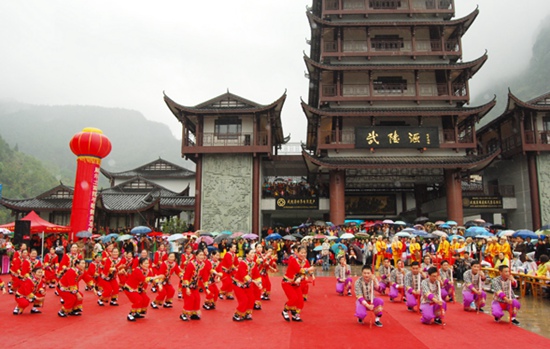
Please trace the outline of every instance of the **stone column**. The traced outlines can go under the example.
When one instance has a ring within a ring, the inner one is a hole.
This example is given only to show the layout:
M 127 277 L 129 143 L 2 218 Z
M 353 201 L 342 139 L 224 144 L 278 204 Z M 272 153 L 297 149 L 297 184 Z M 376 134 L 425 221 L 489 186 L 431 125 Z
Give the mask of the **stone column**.
M 195 205 L 194 226 L 195 230 L 200 229 L 201 219 L 201 210 L 202 176 L 202 156 L 198 156 L 196 164 L 196 169 L 195 192 Z
M 345 218 L 345 170 L 332 170 L 330 173 L 330 220 L 333 224 L 338 225 L 344 224 Z
M 253 185 L 252 192 L 252 229 L 251 233 L 259 235 L 261 231 L 259 225 L 260 203 L 260 157 L 256 155 L 253 159 L 253 172 L 252 187 Z
M 463 225 L 463 208 L 462 197 L 461 178 L 459 170 L 445 170 L 446 199 L 447 207 L 447 219 L 456 221 L 459 225 Z
M 533 231 L 540 229 L 541 225 L 541 213 L 539 191 L 537 165 L 536 160 L 537 162 L 536 154 L 528 151 L 527 155 L 528 169 L 529 181 L 530 195 L 531 205 L 532 225 Z

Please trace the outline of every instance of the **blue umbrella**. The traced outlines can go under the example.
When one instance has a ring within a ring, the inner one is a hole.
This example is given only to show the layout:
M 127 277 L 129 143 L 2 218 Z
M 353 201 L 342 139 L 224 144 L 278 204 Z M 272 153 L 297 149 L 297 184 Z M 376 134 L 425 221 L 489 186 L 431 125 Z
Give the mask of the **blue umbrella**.
M 464 235 L 466 237 L 474 237 L 478 235 L 491 236 L 491 235 L 485 228 L 477 226 L 472 226 L 468 228 L 467 228 Z
M 339 247 L 342 247 L 343 249 L 343 250 L 347 251 L 347 246 L 341 243 L 336 243 L 332 245 L 331 248 L 334 253 L 337 254 L 339 250 Z
M 221 232 L 221 234 L 230 235 L 234 234 L 230 231 L 226 230 L 225 230 Z
M 511 236 L 514 237 L 520 237 L 524 239 L 528 238 L 528 237 L 532 239 L 537 239 L 540 237 L 532 231 L 531 230 L 523 229 L 522 230 L 518 230 Z
M 440 225 L 439 224 L 439 228 L 448 229 L 452 227 L 448 224 L 446 223 L 445 223 Z
M 324 248 L 320 245 L 318 247 L 317 245 L 314 249 L 314 251 L 320 251 Z
M 464 236 L 458 235 L 454 234 L 456 235 L 452 235 L 447 238 L 450 242 L 451 241 L 455 238 L 460 240 L 464 240 L 466 238 L 462 237 Z
M 429 234 L 426 232 L 422 230 L 417 230 L 415 229 L 413 233 L 412 231 L 412 235 L 414 235 L 422 237 L 428 237 Z
M 76 234 L 76 236 L 80 238 L 90 238 L 92 235 L 92 233 L 88 231 L 81 231 Z
M 455 221 L 450 220 L 445 223 L 445 224 L 449 225 L 454 226 L 458 225 L 456 221 Z
M 119 237 L 119 235 L 114 233 L 112 233 L 102 237 L 102 242 L 109 242 L 112 238 L 116 238 L 115 239 Z
M 132 228 L 130 232 L 133 234 L 137 235 L 138 234 L 144 234 L 148 233 L 152 231 L 153 230 L 146 226 L 137 226 L 133 228 Z
M 265 239 L 266 241 L 273 240 L 277 240 L 282 239 L 282 236 L 281 235 L 277 233 L 275 233 L 268 235 Z

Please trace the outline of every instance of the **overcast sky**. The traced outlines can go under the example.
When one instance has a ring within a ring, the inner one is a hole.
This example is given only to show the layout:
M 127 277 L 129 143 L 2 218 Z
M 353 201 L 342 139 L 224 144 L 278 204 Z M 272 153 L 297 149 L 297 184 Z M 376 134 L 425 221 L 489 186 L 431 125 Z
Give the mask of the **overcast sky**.
M 286 89 L 288 94 L 282 116 L 285 135 L 292 134 L 292 143 L 305 139 L 306 120 L 300 108 L 300 98 L 307 100 L 308 81 L 304 78 L 305 67 L 302 57 L 304 51 L 310 53 L 305 39 L 311 37 L 305 10 L 312 0 L 201 0 L 197 1 L 165 0 L 148 1 L 126 0 L 67 1 L 53 0 L 16 0 L 0 2 L 0 100 L 6 99 L 33 104 L 60 105 L 72 104 L 127 108 L 141 111 L 146 118 L 167 124 L 176 136 L 181 135 L 181 127 L 163 102 L 163 91 L 180 104 L 195 105 L 223 93 L 227 90 L 261 104 L 268 104 L 279 98 Z M 473 96 L 489 87 L 491 77 L 519 72 L 526 66 L 531 56 L 531 48 L 541 23 L 550 13 L 550 0 L 455 0 L 457 10 L 456 19 L 469 14 L 479 4 L 480 14 L 463 39 L 464 61 L 475 59 L 488 50 L 489 60 L 471 82 L 471 92 Z

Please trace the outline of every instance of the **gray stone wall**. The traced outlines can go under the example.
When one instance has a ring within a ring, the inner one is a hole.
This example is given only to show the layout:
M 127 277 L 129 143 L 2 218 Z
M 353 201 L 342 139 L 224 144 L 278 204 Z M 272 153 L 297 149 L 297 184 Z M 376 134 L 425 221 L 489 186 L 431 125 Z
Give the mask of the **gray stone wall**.
M 543 225 L 550 224 L 550 154 L 546 153 L 540 153 L 537 157 L 538 182 L 539 188 L 539 194 L 541 210 L 541 220 Z
M 252 187 L 253 163 L 251 155 L 243 154 L 205 154 L 203 158 L 202 177 L 201 229 L 208 231 L 216 231 L 229 230 L 233 232 L 241 231 L 246 233 L 252 231 Z
M 506 227 L 512 229 L 532 229 L 531 204 L 528 171 L 526 157 L 522 156 L 517 156 L 512 159 L 493 162 L 490 166 L 483 171 L 485 186 L 491 179 L 498 179 L 499 185 L 513 185 L 517 202 L 517 209 L 508 212 L 508 222 L 506 222 Z

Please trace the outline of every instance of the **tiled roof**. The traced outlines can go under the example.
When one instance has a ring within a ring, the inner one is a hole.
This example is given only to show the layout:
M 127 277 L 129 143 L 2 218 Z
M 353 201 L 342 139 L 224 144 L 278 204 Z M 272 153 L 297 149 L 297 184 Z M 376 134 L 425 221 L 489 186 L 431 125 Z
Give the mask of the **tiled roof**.
M 101 168 L 101 172 L 108 178 L 133 178 L 138 176 L 141 177 L 154 179 L 163 178 L 184 178 L 194 176 L 195 172 L 170 162 L 163 159 L 159 159 L 131 170 L 116 173 Z

